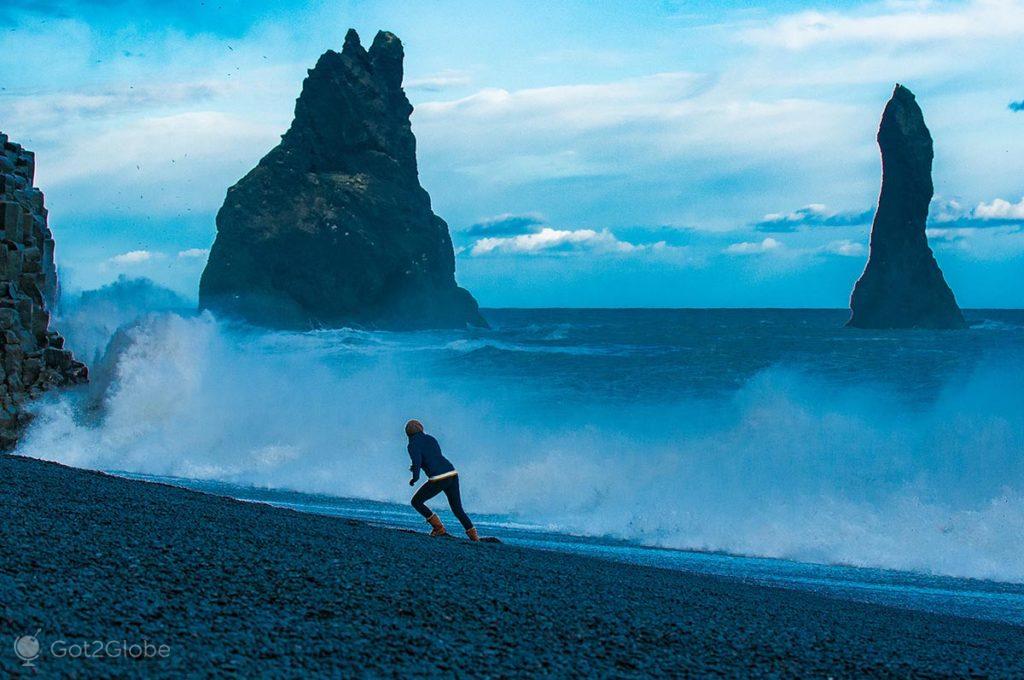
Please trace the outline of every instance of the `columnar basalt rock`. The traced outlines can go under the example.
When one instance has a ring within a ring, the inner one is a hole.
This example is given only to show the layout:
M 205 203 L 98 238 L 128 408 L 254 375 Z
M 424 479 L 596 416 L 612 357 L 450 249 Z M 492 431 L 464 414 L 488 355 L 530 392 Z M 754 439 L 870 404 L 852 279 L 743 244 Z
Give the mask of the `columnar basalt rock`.
M 217 236 L 200 283 L 200 307 L 266 326 L 299 328 L 353 325 L 382 328 L 438 328 L 485 324 L 471 295 L 455 283 L 453 247 L 446 222 L 432 212 L 429 195 L 419 184 L 415 141 L 409 120 L 413 109 L 402 88 L 404 51 L 400 40 L 391 33 L 379 32 L 368 52 L 353 29 L 348 31 L 341 53 L 330 50 L 323 54 L 305 79 L 290 129 L 256 167 L 230 189 L 217 217 Z
M 0 451 L 12 448 L 29 417 L 24 408 L 25 402 L 48 388 L 85 382 L 88 375 L 85 365 L 75 360 L 60 334 L 50 328 L 50 312 L 57 299 L 59 289 L 54 258 L 54 240 L 47 224 L 47 213 L 42 192 L 34 186 L 34 155 L 0 133 L 0 279 L 0 421 Z
M 929 204 L 933 196 L 932 177 L 933 143 L 914 95 L 902 85 L 897 86 L 883 113 L 877 137 L 882 159 L 883 176 L 879 202 L 872 227 L 869 260 L 852 293 L 849 326 L 863 328 L 922 328 L 945 329 L 964 328 L 965 320 L 928 244 L 926 226 Z

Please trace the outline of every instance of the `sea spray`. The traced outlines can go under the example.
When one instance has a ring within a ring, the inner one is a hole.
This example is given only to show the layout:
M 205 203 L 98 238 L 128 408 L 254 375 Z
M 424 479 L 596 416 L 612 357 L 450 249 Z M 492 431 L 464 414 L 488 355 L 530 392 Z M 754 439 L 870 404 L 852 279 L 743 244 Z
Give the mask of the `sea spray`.
M 689 316 L 690 329 L 669 313 L 638 316 L 623 312 L 575 314 L 548 312 L 498 314 L 495 331 L 470 333 L 268 332 L 226 324 L 204 315 L 150 314 L 122 329 L 89 389 L 46 401 L 19 453 L 85 467 L 208 479 L 404 503 L 408 460 L 401 426 L 409 416 L 422 418 L 460 470 L 469 511 L 503 513 L 568 532 L 619 537 L 646 544 L 1024 582 L 1024 379 L 1019 326 L 971 331 L 944 341 L 969 343 L 974 352 L 934 350 L 940 336 L 859 335 L 838 329 L 827 315 L 774 318 L 768 330 L 753 310 L 744 345 L 735 318 Z

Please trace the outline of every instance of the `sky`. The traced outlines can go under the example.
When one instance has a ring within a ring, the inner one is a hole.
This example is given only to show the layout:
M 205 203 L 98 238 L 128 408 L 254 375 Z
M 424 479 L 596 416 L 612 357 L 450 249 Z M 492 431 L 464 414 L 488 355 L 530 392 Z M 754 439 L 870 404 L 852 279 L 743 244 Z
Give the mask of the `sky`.
M 37 153 L 37 185 L 46 193 L 64 291 L 94 288 L 122 275 L 149 278 L 194 299 L 225 191 L 274 146 L 289 124 L 303 76 L 324 50 L 341 48 L 347 28 L 356 27 L 367 45 L 379 28 L 395 32 L 406 46 L 405 88 L 413 104 L 421 181 L 453 233 L 458 280 L 485 306 L 844 307 L 866 260 L 871 214 L 878 195 L 880 165 L 875 136 L 881 112 L 897 81 L 915 91 L 935 141 L 935 188 L 928 234 L 937 258 L 962 307 L 1024 307 L 1024 77 L 1019 66 L 1024 26 L 1024 1 L 908 2 L 543 2 L 215 0 L 6 0 L 0 10 L 0 130 Z

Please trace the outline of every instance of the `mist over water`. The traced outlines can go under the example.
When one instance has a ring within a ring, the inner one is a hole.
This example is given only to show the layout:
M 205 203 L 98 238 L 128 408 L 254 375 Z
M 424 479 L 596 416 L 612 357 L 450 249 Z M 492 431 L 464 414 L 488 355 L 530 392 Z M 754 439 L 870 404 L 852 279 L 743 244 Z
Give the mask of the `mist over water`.
M 208 316 L 155 312 L 122 329 L 88 388 L 46 400 L 19 453 L 85 467 L 209 479 L 405 503 L 409 493 L 403 422 L 420 417 L 460 470 L 468 510 L 503 514 L 566 532 L 619 537 L 646 544 L 1024 582 L 1024 313 L 973 312 L 971 331 L 878 333 L 841 329 L 846 313 L 834 311 L 698 310 L 491 310 L 491 331 L 395 334 L 343 330 L 284 334 L 228 325 Z M 69 344 L 97 330 L 68 325 Z

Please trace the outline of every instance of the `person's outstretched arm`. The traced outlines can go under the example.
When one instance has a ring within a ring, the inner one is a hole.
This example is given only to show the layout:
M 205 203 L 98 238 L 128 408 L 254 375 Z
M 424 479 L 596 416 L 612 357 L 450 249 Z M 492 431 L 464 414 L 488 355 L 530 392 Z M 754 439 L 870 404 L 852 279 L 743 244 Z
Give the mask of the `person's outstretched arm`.
M 412 475 L 409 485 L 412 486 L 418 481 L 421 466 L 422 458 L 419 448 L 410 442 L 407 448 L 411 459 L 411 464 L 410 468 Z

